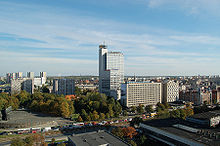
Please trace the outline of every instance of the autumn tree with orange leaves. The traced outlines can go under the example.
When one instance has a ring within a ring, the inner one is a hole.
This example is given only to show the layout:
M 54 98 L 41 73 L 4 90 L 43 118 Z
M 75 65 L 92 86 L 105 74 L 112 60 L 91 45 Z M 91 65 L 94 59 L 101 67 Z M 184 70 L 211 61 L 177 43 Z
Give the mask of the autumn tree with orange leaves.
M 133 127 L 126 127 L 128 128 L 123 128 L 122 130 L 124 134 L 125 137 L 129 137 L 131 139 L 135 136 L 137 135 L 136 129 Z

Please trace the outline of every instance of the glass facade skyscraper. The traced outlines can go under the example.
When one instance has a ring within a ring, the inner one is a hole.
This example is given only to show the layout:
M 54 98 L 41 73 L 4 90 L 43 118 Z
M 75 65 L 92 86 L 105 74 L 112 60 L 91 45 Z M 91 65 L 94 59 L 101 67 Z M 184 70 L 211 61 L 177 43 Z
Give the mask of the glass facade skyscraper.
M 120 52 L 108 52 L 107 47 L 106 45 L 100 45 L 99 48 L 99 92 L 102 93 L 106 94 L 108 96 L 112 96 L 116 98 L 116 99 L 120 99 L 121 97 L 121 83 L 123 83 L 124 79 L 124 57 L 122 53 Z

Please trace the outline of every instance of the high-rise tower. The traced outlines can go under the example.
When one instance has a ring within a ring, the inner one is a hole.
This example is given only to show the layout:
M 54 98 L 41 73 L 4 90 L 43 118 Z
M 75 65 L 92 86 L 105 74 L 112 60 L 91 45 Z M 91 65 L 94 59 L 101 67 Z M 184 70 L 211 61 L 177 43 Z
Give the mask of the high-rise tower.
M 121 97 L 121 83 L 123 83 L 124 79 L 124 57 L 122 53 L 120 52 L 108 52 L 107 47 L 106 45 L 100 45 L 99 48 L 99 91 L 100 93 L 104 93 L 108 96 L 112 96 L 116 98 L 116 99 L 120 99 Z

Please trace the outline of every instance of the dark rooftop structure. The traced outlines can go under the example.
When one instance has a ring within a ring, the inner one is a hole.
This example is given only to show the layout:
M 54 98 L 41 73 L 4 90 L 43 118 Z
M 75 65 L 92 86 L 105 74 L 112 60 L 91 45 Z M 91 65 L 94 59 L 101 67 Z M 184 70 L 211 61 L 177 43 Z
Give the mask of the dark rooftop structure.
M 205 125 L 209 127 L 214 127 L 220 123 L 220 110 L 214 110 L 216 111 L 211 111 L 203 113 L 193 115 L 193 116 L 187 118 L 188 121 L 203 125 Z
M 97 146 L 101 145 L 112 146 L 126 146 L 130 145 L 122 141 L 116 137 L 107 132 L 106 132 L 103 130 L 99 130 L 97 131 L 89 132 L 78 134 L 68 137 L 68 140 L 71 145 L 76 146 Z
M 212 145 L 210 146 L 216 145 L 220 145 L 220 127 L 214 128 L 205 128 L 200 126 L 200 125 L 189 122 L 184 120 L 178 119 L 159 119 L 157 120 L 151 120 L 140 124 L 140 126 L 146 134 L 153 138 L 163 142 L 169 145 L 193 145 L 197 146 L 202 145 Z

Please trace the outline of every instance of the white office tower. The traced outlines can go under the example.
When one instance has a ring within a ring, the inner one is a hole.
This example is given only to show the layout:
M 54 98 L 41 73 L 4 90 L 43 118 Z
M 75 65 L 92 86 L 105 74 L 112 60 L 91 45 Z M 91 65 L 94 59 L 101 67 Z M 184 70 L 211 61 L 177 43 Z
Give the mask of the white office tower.
M 100 45 L 99 48 L 99 92 L 102 93 L 106 94 L 108 96 L 112 96 L 116 99 L 119 100 L 121 97 L 121 83 L 123 83 L 124 79 L 124 57 L 122 53 L 120 52 L 108 52 L 107 47 L 106 45 Z
M 179 82 L 177 81 L 171 80 L 169 81 L 165 81 L 163 84 L 163 97 L 164 95 L 163 101 L 166 102 L 173 102 L 179 100 Z
M 34 76 L 34 72 L 27 72 L 27 78 L 32 78 L 33 80 Z
M 122 85 L 122 94 L 121 101 L 122 105 L 126 106 L 127 107 L 135 106 L 139 106 L 140 104 L 145 106 L 148 105 L 156 105 L 159 101 L 161 104 L 162 100 L 162 84 L 160 83 L 139 82 L 128 82 L 123 84 Z

